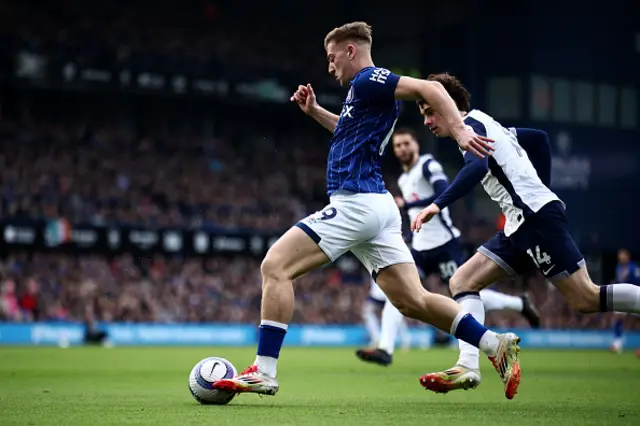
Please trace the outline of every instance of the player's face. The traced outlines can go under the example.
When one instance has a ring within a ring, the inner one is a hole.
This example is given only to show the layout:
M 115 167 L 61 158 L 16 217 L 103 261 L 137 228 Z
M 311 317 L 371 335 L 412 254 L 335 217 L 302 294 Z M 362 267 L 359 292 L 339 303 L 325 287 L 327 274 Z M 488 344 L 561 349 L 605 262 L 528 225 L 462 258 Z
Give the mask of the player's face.
M 397 157 L 401 164 L 408 164 L 412 163 L 414 159 L 418 152 L 418 144 L 416 140 L 409 134 L 400 133 L 393 136 L 393 148 L 395 156 Z
M 630 259 L 629 253 L 625 250 L 620 250 L 618 253 L 618 263 L 623 265 L 628 263 Z
M 326 47 L 327 59 L 329 64 L 328 67 L 328 71 L 339 83 L 342 87 L 347 87 L 352 77 L 350 70 L 351 68 L 351 58 L 354 54 L 355 45 L 345 42 L 339 43 L 329 42 Z
M 430 129 L 435 136 L 440 138 L 444 137 L 448 137 L 450 135 L 448 125 L 442 118 L 428 103 L 423 103 L 418 106 L 421 114 L 424 120 L 424 125 Z

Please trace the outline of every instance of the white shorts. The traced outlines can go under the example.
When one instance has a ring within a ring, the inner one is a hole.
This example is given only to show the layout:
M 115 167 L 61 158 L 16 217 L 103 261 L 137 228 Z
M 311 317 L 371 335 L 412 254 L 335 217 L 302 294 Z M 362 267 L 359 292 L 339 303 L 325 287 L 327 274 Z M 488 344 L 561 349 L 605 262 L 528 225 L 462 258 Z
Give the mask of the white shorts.
M 372 278 L 369 296 L 370 299 L 377 302 L 384 303 L 388 300 L 386 296 L 379 286 L 376 283 Z
M 402 237 L 400 213 L 390 193 L 381 194 L 369 193 L 353 193 L 342 191 L 331 196 L 329 204 L 322 210 L 312 214 L 301 221 L 296 225 L 308 234 L 319 246 L 332 262 L 350 250 L 374 277 L 382 268 L 401 263 L 414 263 L 412 256 Z

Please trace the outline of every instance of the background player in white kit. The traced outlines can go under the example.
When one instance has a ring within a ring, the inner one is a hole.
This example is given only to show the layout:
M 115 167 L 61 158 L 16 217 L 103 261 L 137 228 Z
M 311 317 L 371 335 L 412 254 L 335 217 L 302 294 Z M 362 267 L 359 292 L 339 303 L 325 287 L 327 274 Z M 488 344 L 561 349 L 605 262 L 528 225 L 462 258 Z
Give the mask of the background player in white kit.
M 491 359 L 506 389 L 517 386 L 520 380 L 518 337 L 512 333 L 500 335 L 488 330 L 449 298 L 428 292 L 422 287 L 415 264 L 401 234 L 401 217 L 392 197 L 385 188 L 381 171 L 381 160 L 400 112 L 399 99 L 414 100 L 428 100 L 449 121 L 459 145 L 482 156 L 482 148 L 491 139 L 479 136 L 464 125 L 454 102 L 439 83 L 398 76 L 383 68 L 375 67 L 371 55 L 371 27 L 363 22 L 355 22 L 336 28 L 327 34 L 324 44 L 329 64 L 328 70 L 342 86 L 350 88 L 339 116 L 319 107 L 310 85 L 300 86 L 291 99 L 306 113 L 333 133 L 327 161 L 327 192 L 331 201 L 324 209 L 303 219 L 285 233 L 269 250 L 262 264 L 263 292 L 257 354 L 255 362 L 236 377 L 215 382 L 214 388 L 236 393 L 245 392 L 273 395 L 278 391 L 277 361 L 293 312 L 294 296 L 293 279 L 336 259 L 348 251 L 352 252 L 374 277 L 391 302 L 406 315 L 433 325 L 481 348 Z
M 403 172 L 397 182 L 403 196 L 396 198 L 396 203 L 400 209 L 408 210 L 409 220 L 414 219 L 422 208 L 432 203 L 450 184 L 441 164 L 430 154 L 420 155 L 420 148 L 417 135 L 411 129 L 399 129 L 394 132 L 392 141 L 394 154 L 402 166 Z M 425 224 L 422 231 L 413 235 L 411 243 L 411 251 L 416 264 L 425 276 L 437 274 L 445 285 L 465 259 L 464 249 L 460 240 L 460 231 L 454 226 L 449 211 L 446 207 L 440 213 L 436 219 Z M 361 360 L 387 366 L 391 363 L 399 330 L 405 322 L 404 317 L 392 304 L 386 303 L 383 309 L 380 337 L 377 347 L 356 350 L 356 354 Z M 539 316 L 527 298 L 509 295 L 488 289 L 484 289 L 479 293 L 487 311 L 508 309 L 522 313 L 533 327 L 538 327 L 540 322 Z
M 608 311 L 640 313 L 640 288 L 629 283 L 597 286 L 589 277 L 584 259 L 568 230 L 564 203 L 542 181 L 527 153 L 520 145 L 515 135 L 487 114 L 470 107 L 470 95 L 458 79 L 448 74 L 429 75 L 429 80 L 440 82 L 454 100 L 465 123 L 479 133 L 495 139 L 495 151 L 490 158 L 474 160 L 471 155 L 461 150 L 465 159 L 465 165 L 445 192 L 419 214 L 412 223 L 412 230 L 418 231 L 451 203 L 465 195 L 481 182 L 488 195 L 501 206 L 506 222 L 504 230 L 480 247 L 475 255 L 456 271 L 450 282 L 451 293 L 465 311 L 472 313 L 479 321 L 484 321 L 484 307 L 477 292 L 496 281 L 522 274 L 533 267 L 537 268 L 563 295 L 571 307 L 584 314 Z M 436 392 L 473 388 L 480 383 L 478 355 L 474 348 L 464 347 L 456 366 L 450 370 L 427 374 L 420 379 L 426 388 Z M 419 107 L 426 123 L 437 137 L 450 136 L 448 125 L 427 102 L 420 102 Z M 507 398 L 512 391 L 507 387 Z
M 364 302 L 362 312 L 363 322 L 369 338 L 369 348 L 377 348 L 380 341 L 380 335 L 389 333 L 388 329 L 390 325 L 389 320 L 385 320 L 385 307 L 390 306 L 397 310 L 388 300 L 384 293 L 372 278 L 370 284 L 370 290 L 367 298 Z M 406 318 L 400 314 L 402 319 L 398 324 L 396 333 L 401 345 L 405 350 L 409 350 L 411 343 L 411 337 Z M 382 325 L 379 317 L 382 316 Z

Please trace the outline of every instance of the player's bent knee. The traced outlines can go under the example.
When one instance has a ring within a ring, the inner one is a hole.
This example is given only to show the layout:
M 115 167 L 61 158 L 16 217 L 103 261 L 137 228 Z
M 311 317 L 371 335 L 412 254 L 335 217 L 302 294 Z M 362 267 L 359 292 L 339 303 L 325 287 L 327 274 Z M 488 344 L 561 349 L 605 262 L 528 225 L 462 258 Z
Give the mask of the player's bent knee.
M 418 295 L 404 295 L 390 299 L 391 303 L 406 317 L 411 318 L 419 318 L 424 316 L 424 311 L 429 293 L 425 290 Z
M 263 278 L 263 282 L 265 282 L 273 280 L 277 281 L 282 279 L 286 279 L 285 272 L 284 264 L 284 260 L 282 256 L 269 250 L 266 255 L 261 264 L 260 270 Z
M 473 282 L 473 277 L 466 273 L 466 268 L 459 268 L 449 280 L 449 286 L 451 294 L 454 296 L 460 293 L 474 291 L 479 291 L 474 288 Z

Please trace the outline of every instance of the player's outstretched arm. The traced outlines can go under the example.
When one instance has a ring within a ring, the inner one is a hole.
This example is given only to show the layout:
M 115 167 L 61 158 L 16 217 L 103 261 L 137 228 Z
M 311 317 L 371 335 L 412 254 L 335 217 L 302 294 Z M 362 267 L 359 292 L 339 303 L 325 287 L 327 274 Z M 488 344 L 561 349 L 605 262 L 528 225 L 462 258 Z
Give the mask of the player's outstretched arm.
M 311 85 L 307 84 L 306 86 L 300 85 L 290 99 L 291 102 L 295 102 L 303 112 L 311 117 L 328 130 L 333 133 L 334 132 L 338 122 L 339 116 L 330 112 L 318 104 L 315 93 Z
M 439 82 L 425 80 L 402 76 L 399 80 L 395 90 L 395 95 L 396 99 L 405 100 L 424 100 L 447 121 L 452 132 L 452 136 L 458 143 L 463 150 L 472 153 L 480 158 L 490 154 L 493 149 L 490 144 L 493 140 L 484 136 L 477 135 L 464 124 L 462 117 L 454 101 L 444 88 Z

